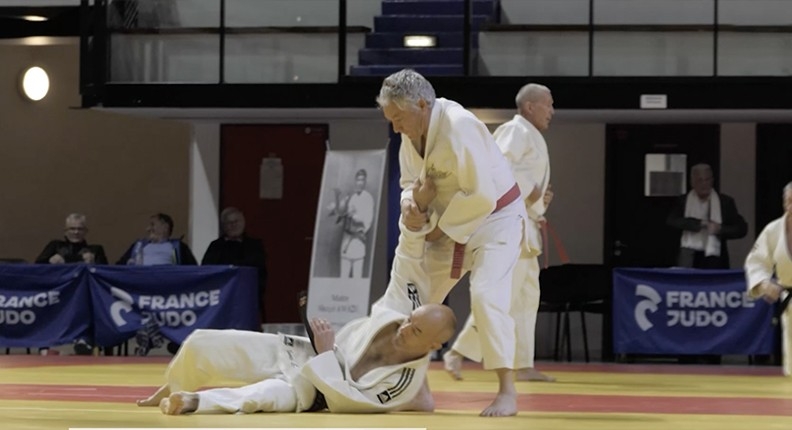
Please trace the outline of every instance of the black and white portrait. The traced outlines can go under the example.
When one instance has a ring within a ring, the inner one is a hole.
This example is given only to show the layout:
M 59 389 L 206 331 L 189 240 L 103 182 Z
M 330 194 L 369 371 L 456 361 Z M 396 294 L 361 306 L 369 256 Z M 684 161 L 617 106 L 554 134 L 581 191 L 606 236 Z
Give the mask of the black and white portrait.
M 326 160 L 319 205 L 316 233 L 314 239 L 313 277 L 321 278 L 370 278 L 372 252 L 379 207 L 379 195 L 381 191 L 384 166 L 384 151 L 337 151 L 328 153 Z

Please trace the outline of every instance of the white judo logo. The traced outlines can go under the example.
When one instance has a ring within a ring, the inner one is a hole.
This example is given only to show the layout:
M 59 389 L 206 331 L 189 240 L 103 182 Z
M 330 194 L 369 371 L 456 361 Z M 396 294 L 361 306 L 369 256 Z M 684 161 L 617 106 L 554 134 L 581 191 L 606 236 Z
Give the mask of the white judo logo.
M 110 287 L 111 295 L 119 299 L 110 306 L 110 311 L 113 322 L 118 328 L 123 326 L 128 322 L 124 319 L 123 314 L 131 312 L 134 301 L 133 297 L 125 291 L 115 287 Z
M 649 330 L 653 325 L 647 316 L 647 311 L 656 312 L 658 309 L 658 304 L 662 301 L 661 297 L 655 289 L 647 285 L 640 284 L 636 286 L 635 295 L 644 298 L 635 306 L 634 314 L 636 322 L 643 331 Z

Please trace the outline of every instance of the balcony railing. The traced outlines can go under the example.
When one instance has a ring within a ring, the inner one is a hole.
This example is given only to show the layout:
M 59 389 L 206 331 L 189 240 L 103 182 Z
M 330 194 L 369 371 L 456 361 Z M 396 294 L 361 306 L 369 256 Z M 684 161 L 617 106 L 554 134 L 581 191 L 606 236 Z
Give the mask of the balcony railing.
M 572 79 L 576 80 L 708 78 L 774 78 L 792 76 L 792 1 L 782 0 L 430 0 L 408 2 L 381 0 L 82 0 L 82 29 L 81 88 L 95 100 L 101 100 L 105 85 L 218 84 L 333 84 L 372 81 L 406 66 L 427 75 L 455 79 Z M 424 36 L 434 46 L 406 47 L 405 36 Z

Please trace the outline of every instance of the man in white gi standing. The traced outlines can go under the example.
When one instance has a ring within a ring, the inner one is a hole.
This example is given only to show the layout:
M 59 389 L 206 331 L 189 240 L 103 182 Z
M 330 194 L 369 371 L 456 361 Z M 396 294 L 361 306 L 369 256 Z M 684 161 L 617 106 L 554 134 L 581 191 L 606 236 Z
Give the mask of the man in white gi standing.
M 744 264 L 749 295 L 753 297 L 762 297 L 772 304 L 785 294 L 784 288 L 792 287 L 792 181 L 784 187 L 783 194 L 784 215 L 768 224 L 759 235 Z M 792 376 L 792 332 L 790 326 L 792 315 L 792 309 L 788 306 L 781 316 L 782 338 L 782 360 L 784 376 Z
M 431 214 L 436 214 L 438 223 L 428 239 L 424 262 L 430 282 L 428 295 L 430 303 L 440 303 L 465 271 L 470 270 L 471 311 L 476 321 L 485 369 L 495 371 L 500 383 L 495 400 L 480 414 L 484 416 L 508 416 L 517 414 L 517 395 L 514 383 L 515 323 L 509 313 L 513 271 L 522 248 L 529 245 L 523 238 L 526 233 L 527 216 L 520 200 L 520 192 L 509 165 L 485 125 L 458 103 L 435 96 L 434 88 L 424 77 L 412 70 L 403 70 L 385 78 L 377 101 L 385 117 L 402 137 L 399 155 L 402 188 L 401 223 L 406 230 L 417 231 L 425 227 Z M 437 196 L 429 206 L 429 213 L 422 212 L 414 202 L 412 184 L 431 178 L 437 190 Z
M 552 198 L 550 187 L 550 166 L 547 145 L 541 133 L 548 129 L 554 113 L 552 94 L 548 88 L 542 85 L 531 83 L 522 87 L 518 92 L 515 99 L 518 112 L 513 119 L 501 125 L 494 133 L 495 140 L 512 167 L 516 180 L 520 187 L 530 221 L 528 238 L 532 249 L 542 249 L 541 230 L 545 212 Z M 540 268 L 537 254 L 523 250 L 514 272 L 514 281 L 512 294 L 511 315 L 515 321 L 517 350 L 514 366 L 517 370 L 517 380 L 532 381 L 555 381 L 553 377 L 543 374 L 534 368 L 535 342 L 535 329 L 540 299 L 540 287 L 539 282 Z M 456 379 L 461 379 L 461 365 L 463 356 L 481 362 L 481 349 L 477 338 L 474 318 L 470 316 L 452 347 L 443 357 L 446 370 Z

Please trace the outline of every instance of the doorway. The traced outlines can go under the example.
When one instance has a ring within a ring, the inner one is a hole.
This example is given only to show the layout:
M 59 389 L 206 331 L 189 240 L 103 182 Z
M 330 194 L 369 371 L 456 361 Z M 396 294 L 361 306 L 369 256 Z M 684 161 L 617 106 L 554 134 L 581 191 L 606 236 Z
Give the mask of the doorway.
M 299 291 L 308 289 L 308 285 L 316 215 L 328 137 L 328 125 L 223 125 L 221 132 L 220 207 L 236 206 L 245 214 L 248 235 L 263 239 L 267 256 L 268 279 L 264 297 L 265 323 L 300 323 L 297 300 Z M 275 175 L 269 180 L 262 180 L 261 175 Z M 269 169 L 279 162 L 281 169 Z
M 669 267 L 675 264 L 680 238 L 679 232 L 666 225 L 666 218 L 678 197 L 690 190 L 688 179 L 690 168 L 697 163 L 708 163 L 714 170 L 714 188 L 718 190 L 720 157 L 720 126 L 716 124 L 695 125 L 691 124 L 647 125 L 632 124 L 628 125 L 608 125 L 606 129 L 606 185 L 605 194 L 604 263 L 612 267 Z

